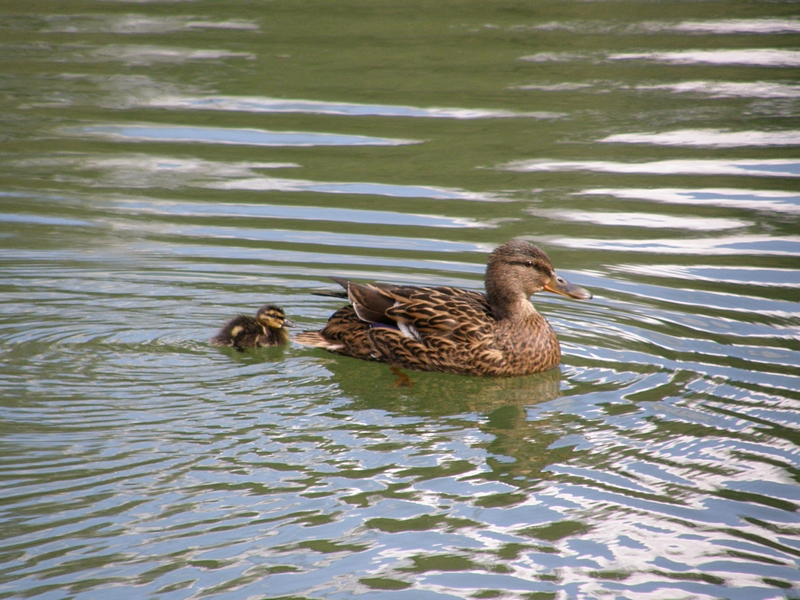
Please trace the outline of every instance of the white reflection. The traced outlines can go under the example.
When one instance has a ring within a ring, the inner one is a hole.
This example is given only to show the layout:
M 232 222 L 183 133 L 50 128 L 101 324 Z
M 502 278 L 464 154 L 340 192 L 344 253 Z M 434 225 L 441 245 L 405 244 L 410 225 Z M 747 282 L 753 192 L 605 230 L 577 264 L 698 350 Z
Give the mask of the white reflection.
M 643 60 L 681 65 L 707 64 L 718 65 L 742 65 L 772 67 L 791 67 L 800 66 L 800 50 L 765 48 L 750 48 L 739 50 L 727 49 L 707 50 L 655 51 L 628 53 L 608 53 L 542 52 L 531 55 L 522 56 L 518 60 L 537 63 L 554 62 L 558 63 L 584 61 L 600 62 L 604 61 Z
M 764 18 L 766 19 L 725 19 L 705 21 L 686 21 L 673 25 L 666 25 L 662 27 L 657 23 L 652 26 L 657 30 L 668 30 L 681 32 L 719 34 L 740 34 L 744 33 L 767 34 L 790 33 L 800 33 L 800 21 L 793 19 Z
M 682 204 L 702 206 L 715 206 L 729 208 L 790 213 L 800 213 L 800 193 L 779 191 L 714 188 L 686 189 L 672 188 L 618 188 L 597 188 L 580 191 L 575 195 L 608 195 L 618 198 L 644 200 L 673 204 Z
M 70 167 L 76 171 L 92 171 L 92 175 L 82 181 L 87 186 L 121 187 L 142 189 L 156 187 L 174 189 L 185 187 L 196 187 L 208 189 L 230 189 L 264 191 L 378 195 L 390 197 L 425 198 L 445 200 L 506 201 L 505 197 L 496 193 L 467 191 L 463 189 L 418 185 L 408 185 L 362 182 L 329 182 L 264 176 L 259 170 L 299 167 L 293 163 L 219 162 L 154 156 L 143 154 L 123 154 L 114 156 L 76 155 L 36 158 L 17 161 L 12 164 L 17 168 L 31 170 L 38 168 L 48 172 L 56 168 Z
M 240 58 L 252 61 L 256 58 L 254 54 L 221 50 L 201 50 L 186 48 L 145 45 L 110 45 L 101 48 L 97 48 L 85 54 L 77 53 L 76 60 L 83 59 L 93 61 L 117 61 L 122 62 L 129 66 L 145 66 L 160 63 L 181 63 L 189 61 L 196 61 L 215 60 L 231 58 Z
M 607 80 L 586 82 L 539 83 L 510 86 L 509 89 L 551 92 L 566 92 L 582 90 L 591 91 L 595 93 L 605 93 L 629 90 L 646 91 L 665 91 L 677 94 L 684 93 L 700 94 L 714 98 L 742 97 L 747 98 L 800 98 L 800 85 L 764 81 L 744 82 L 707 81 L 700 80 L 663 84 L 642 84 L 633 86 L 615 81 Z
M 707 146 L 720 147 L 800 145 L 800 131 L 741 131 L 733 132 L 714 129 L 686 129 L 667 132 L 655 133 L 631 133 L 610 135 L 597 141 L 605 143 L 623 143 L 665 145 L 672 146 Z
M 467 119 L 527 117 L 549 119 L 562 117 L 564 113 L 542 112 L 531 112 L 523 113 L 505 110 L 450 108 L 427 108 L 408 106 L 316 101 L 297 99 L 282 99 L 266 97 L 230 96 L 194 96 L 167 95 L 159 97 L 151 98 L 142 103 L 148 106 L 172 109 L 238 111 L 260 113 L 303 113 L 354 116 L 378 116 Z
M 373 210 L 363 210 L 318 206 L 312 207 L 302 206 L 252 204 L 216 204 L 166 201 L 162 202 L 145 198 L 115 200 L 112 205 L 115 210 L 121 213 L 155 215 L 160 216 L 207 217 L 215 218 L 280 219 L 340 222 L 400 226 L 414 226 L 444 228 L 493 228 L 495 224 L 484 222 L 469 218 Z
M 800 97 L 800 85 L 760 81 L 750 82 L 726 82 L 704 81 L 685 81 L 672 84 L 642 85 L 635 86 L 637 90 L 669 91 L 676 93 L 698 93 L 720 98 L 730 97 L 781 98 L 795 98 Z
M 800 288 L 800 270 L 741 266 L 732 267 L 704 265 L 687 266 L 681 265 L 622 264 L 608 267 L 613 271 L 647 276 L 711 282 L 737 284 L 750 286 Z
M 393 146 L 420 143 L 420 141 L 352 135 L 305 132 L 280 132 L 252 129 L 153 125 L 99 125 L 65 130 L 63 131 L 85 133 L 125 141 L 197 142 L 203 143 L 266 146 L 343 146 L 383 145 Z
M 617 226 L 655 228 L 671 228 L 702 231 L 714 231 L 744 227 L 752 224 L 751 222 L 734 219 L 689 217 L 644 213 L 622 212 L 609 212 L 570 210 L 543 210 L 531 209 L 530 213 L 547 218 L 579 222 L 586 222 L 606 226 Z
M 259 26 L 255 22 L 242 19 L 234 19 L 223 21 L 215 21 L 201 20 L 195 17 L 183 16 L 157 17 L 137 14 L 127 14 L 123 15 L 56 15 L 44 17 L 45 21 L 49 24 L 49 32 L 60 33 L 103 33 L 126 34 L 144 34 L 165 33 L 195 29 L 259 30 Z
M 760 49 L 754 48 L 753 49 L 731 50 L 692 50 L 664 52 L 620 53 L 607 55 L 610 60 L 646 60 L 676 64 L 709 64 L 728 65 L 732 64 L 777 67 L 789 67 L 800 66 L 800 50 L 789 50 L 765 48 Z
M 24 214 L 13 214 L 0 212 L 0 223 L 27 223 L 41 225 L 48 225 L 69 227 L 73 226 L 82 227 L 95 227 L 99 225 L 91 221 L 59 217 L 50 217 L 38 215 Z
M 538 63 L 541 62 L 573 62 L 577 60 L 584 60 L 590 57 L 585 54 L 570 52 L 541 52 L 533 55 L 522 56 L 519 60 Z
M 522 90 L 532 90 L 554 92 L 575 91 L 585 89 L 592 88 L 596 85 L 593 83 L 566 83 L 552 84 L 535 84 L 512 86 L 509 89 Z
M 526 172 L 549 171 L 589 171 L 630 174 L 665 174 L 726 175 L 773 176 L 778 177 L 800 177 L 800 159 L 765 159 L 761 160 L 747 159 L 715 160 L 684 160 L 680 159 L 638 163 L 626 163 L 606 161 L 567 161 L 544 159 L 514 161 L 496 166 L 496 169 Z
M 418 238 L 362 233 L 339 233 L 326 231 L 288 230 L 273 228 L 259 229 L 255 228 L 172 224 L 153 221 L 142 222 L 128 221 L 110 222 L 117 231 L 131 231 L 144 232 L 161 236 L 178 236 L 198 238 L 204 241 L 226 239 L 240 241 L 274 242 L 307 245 L 312 244 L 317 245 L 334 246 L 340 248 L 371 248 L 394 249 L 402 248 L 409 251 L 420 251 L 440 253 L 455 252 L 479 252 L 484 253 L 489 251 L 487 244 L 443 240 L 438 238 Z
M 578 34 L 612 34 L 616 35 L 671 32 L 676 33 L 694 33 L 726 35 L 731 34 L 779 34 L 800 32 L 800 21 L 796 19 L 761 18 L 759 19 L 733 19 L 701 20 L 676 22 L 662 21 L 648 21 L 637 23 L 623 24 L 608 20 L 555 21 L 530 25 L 511 26 L 510 30 L 553 31 L 566 31 Z
M 68 168 L 77 172 L 87 170 L 97 173 L 81 182 L 91 187 L 99 186 L 137 188 L 161 187 L 173 189 L 185 186 L 201 186 L 207 183 L 223 179 L 256 176 L 260 170 L 269 169 L 298 168 L 296 163 L 240 162 L 222 162 L 166 157 L 131 153 L 104 156 L 95 154 L 79 154 L 52 156 L 20 160 L 13 163 L 15 167 L 32 171 L 38 168 L 48 173 L 58 169 Z
M 644 252 L 656 254 L 723 255 L 787 256 L 800 256 L 800 236 L 741 235 L 716 238 L 670 238 L 639 240 L 614 239 L 566 238 L 553 237 L 548 239 L 549 243 L 571 248 L 620 252 Z
M 446 188 L 431 186 L 416 186 L 361 182 L 326 182 L 292 179 L 284 179 L 264 177 L 253 177 L 208 184 L 206 187 L 215 189 L 265 191 L 300 192 L 313 192 L 343 194 L 357 194 L 378 195 L 390 197 L 423 198 L 452 200 L 503 201 L 502 197 L 495 194 L 472 192 L 456 188 Z
M 763 590 L 767 587 L 759 573 L 754 571 L 750 564 L 754 557 L 760 557 L 790 573 L 793 565 L 790 559 L 783 557 L 777 559 L 760 545 L 752 542 L 747 552 L 732 552 L 745 544 L 744 540 L 761 540 L 766 536 L 775 540 L 772 544 L 780 546 L 779 535 L 765 533 L 765 528 L 734 518 L 732 523 L 709 522 L 698 525 L 710 510 L 702 506 L 685 507 L 673 498 L 661 501 L 635 500 L 630 496 L 616 491 L 599 493 L 591 484 L 585 485 L 558 486 L 556 496 L 561 502 L 582 506 L 591 519 L 592 529 L 581 536 L 586 543 L 574 549 L 568 544 L 561 544 L 559 555 L 564 557 L 564 565 L 559 567 L 559 587 L 573 591 L 569 598 L 634 598 L 642 600 L 714 600 L 726 595 L 724 590 L 737 589 Z M 683 586 L 676 584 L 673 571 L 716 576 L 720 583 Z M 595 575 L 596 571 L 620 574 L 619 580 L 612 585 Z M 711 528 L 714 532 L 702 536 L 697 533 L 702 527 Z M 759 598 L 780 598 L 777 594 L 773 596 L 756 595 Z M 595 568 L 587 570 L 586 563 Z
M 796 520 L 792 507 L 796 486 L 785 466 L 797 452 L 791 441 L 776 439 L 746 442 L 747 453 L 756 460 L 742 460 L 742 450 L 729 443 L 730 429 L 757 432 L 757 423 L 730 413 L 729 397 L 739 397 L 740 390 L 716 390 L 719 401 L 660 402 L 658 406 L 644 408 L 650 422 L 669 421 L 697 425 L 696 415 L 702 412 L 716 420 L 728 412 L 727 425 L 698 437 L 676 434 L 658 438 L 642 427 L 634 436 L 620 434 L 621 429 L 585 430 L 575 444 L 599 454 L 605 452 L 613 458 L 599 468 L 590 461 L 571 460 L 550 465 L 551 485 L 535 495 L 538 502 L 549 508 L 572 507 L 571 517 L 589 525 L 586 531 L 553 543 L 561 559 L 558 585 L 572 597 L 592 597 L 679 598 L 718 598 L 731 589 L 751 590 L 741 597 L 776 598 L 783 596 L 763 582 L 764 571 L 753 564 L 770 564 L 774 578 L 793 581 L 797 567 L 792 545 L 785 543 Z M 699 572 L 717 577 L 720 581 L 683 589 L 674 587 L 674 572 Z M 741 410 L 742 417 L 779 404 L 766 395 L 750 393 Z M 538 554 L 530 552 L 521 561 L 531 577 L 536 575 Z M 756 498 L 762 496 L 791 498 L 781 509 Z M 611 584 L 595 575 L 598 570 L 620 574 Z M 694 384 L 710 395 L 715 394 L 715 383 Z M 638 487 L 646 487 L 651 494 L 636 494 Z M 718 494 L 718 490 L 743 493 L 735 494 Z

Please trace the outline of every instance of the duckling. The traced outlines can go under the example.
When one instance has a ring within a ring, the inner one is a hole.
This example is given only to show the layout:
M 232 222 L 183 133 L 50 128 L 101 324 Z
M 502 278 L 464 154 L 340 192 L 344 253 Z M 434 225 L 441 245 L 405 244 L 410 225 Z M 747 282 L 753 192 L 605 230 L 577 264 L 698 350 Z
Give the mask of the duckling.
M 401 368 L 483 376 L 519 376 L 548 370 L 560 364 L 560 346 L 554 330 L 528 299 L 532 294 L 545 290 L 577 299 L 590 299 L 593 294 L 557 275 L 548 257 L 540 248 L 523 239 L 514 239 L 499 246 L 490 254 L 485 276 L 485 293 L 450 287 L 423 287 L 356 283 L 340 278 L 333 278 L 346 292 L 349 304 L 336 311 L 322 330 L 300 333 L 295 339 L 299 343 L 366 360 L 376 360 Z
M 232 346 L 241 351 L 247 348 L 282 345 L 288 343 L 290 335 L 286 328 L 292 325 L 286 318 L 283 309 L 274 305 L 264 305 L 258 311 L 255 317 L 247 315 L 240 315 L 227 322 L 215 337 L 211 339 L 211 344 L 218 346 Z

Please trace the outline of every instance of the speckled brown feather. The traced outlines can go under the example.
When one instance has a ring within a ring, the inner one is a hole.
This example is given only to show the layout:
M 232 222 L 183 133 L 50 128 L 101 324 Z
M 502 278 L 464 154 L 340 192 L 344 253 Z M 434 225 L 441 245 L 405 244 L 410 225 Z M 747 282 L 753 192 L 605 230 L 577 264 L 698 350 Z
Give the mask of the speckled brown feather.
M 408 369 L 488 376 L 507 376 L 529 374 L 555 367 L 560 361 L 560 347 L 554 331 L 528 300 L 526 296 L 545 289 L 578 298 L 592 297 L 588 292 L 566 282 L 556 275 L 546 255 L 533 245 L 521 240 L 513 240 L 493 252 L 487 272 L 487 289 L 496 290 L 495 306 L 486 294 L 452 287 L 421 287 L 355 283 L 339 278 L 334 279 L 346 290 L 351 304 L 336 311 L 322 331 L 302 333 L 295 338 L 300 343 L 367 360 L 377 360 Z
M 421 335 L 419 340 L 404 336 L 401 331 L 384 328 L 370 330 L 370 339 L 382 361 L 409 369 L 466 374 L 503 376 L 542 371 L 557 365 L 560 359 L 560 350 L 554 331 L 540 314 L 534 311 L 525 320 L 512 322 L 498 322 L 494 317 L 484 294 L 451 288 L 399 288 L 407 293 L 398 293 L 398 288 L 392 288 L 392 297 L 399 303 L 386 312 L 397 321 L 409 324 Z M 441 312 L 442 306 L 447 308 L 446 314 Z
M 334 313 L 323 330 L 298 334 L 295 339 L 302 344 L 319 347 L 364 360 L 377 360 L 408 369 L 465 374 L 500 376 L 542 371 L 557 365 L 560 359 L 560 350 L 555 334 L 545 319 L 535 311 L 529 322 L 513 327 L 504 326 L 499 329 L 484 294 L 450 287 L 426 288 L 404 286 L 355 286 L 368 287 L 383 294 L 381 305 L 392 305 L 384 313 L 394 321 L 410 325 L 420 333 L 420 340 L 407 337 L 396 327 L 373 325 L 360 319 L 352 305 L 345 306 Z M 521 354 L 526 357 L 523 361 L 512 357 Z M 362 293 L 357 296 L 363 303 L 366 296 Z
M 329 319 L 325 327 L 319 331 L 303 332 L 295 336 L 295 341 L 306 346 L 318 347 L 364 360 L 378 360 L 378 356 L 375 352 L 369 334 L 371 326 L 357 316 L 352 305 L 347 305 L 336 311 Z

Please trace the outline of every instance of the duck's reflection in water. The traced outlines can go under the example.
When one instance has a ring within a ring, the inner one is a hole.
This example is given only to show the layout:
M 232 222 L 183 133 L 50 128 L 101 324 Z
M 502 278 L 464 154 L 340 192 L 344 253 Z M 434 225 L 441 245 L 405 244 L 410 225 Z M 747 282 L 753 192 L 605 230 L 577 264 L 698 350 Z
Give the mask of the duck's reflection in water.
M 387 436 L 399 426 L 398 435 L 418 437 L 421 426 L 435 425 L 438 431 L 472 432 L 470 446 L 482 448 L 487 454 L 484 465 L 464 465 L 465 469 L 490 467 L 491 472 L 484 475 L 489 479 L 502 480 L 517 487 L 526 488 L 545 477 L 544 469 L 551 461 L 565 458 L 559 453 L 548 450 L 560 437 L 562 428 L 552 424 L 548 418 L 529 419 L 527 408 L 561 397 L 561 370 L 557 368 L 529 376 L 508 378 L 484 378 L 412 371 L 404 371 L 413 385 L 397 386 L 398 376 L 386 365 L 359 361 L 346 357 L 327 359 L 325 364 L 341 394 L 351 401 L 347 406 L 348 412 L 371 411 L 385 411 L 392 414 L 396 427 L 387 431 Z M 409 417 L 404 426 L 397 417 Z

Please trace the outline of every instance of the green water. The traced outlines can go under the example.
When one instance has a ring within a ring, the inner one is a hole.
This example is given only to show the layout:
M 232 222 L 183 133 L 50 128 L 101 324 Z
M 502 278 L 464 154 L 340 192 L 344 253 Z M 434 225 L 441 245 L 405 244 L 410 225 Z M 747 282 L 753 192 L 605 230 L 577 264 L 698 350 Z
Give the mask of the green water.
M 34 2 L 0 7 L 0 472 L 0 598 L 537 598 L 798 598 L 800 437 L 800 185 L 800 22 L 794 2 L 491 2 L 386 3 L 202 2 Z M 560 369 L 524 378 L 488 379 L 410 372 L 413 387 L 399 387 L 388 367 L 291 345 L 242 353 L 210 346 L 208 340 L 229 317 L 271 303 L 281 305 L 298 330 L 319 329 L 343 301 L 313 293 L 335 288 L 328 276 L 480 289 L 488 251 L 518 235 L 539 243 L 565 278 L 592 291 L 589 303 L 538 293 L 532 300 L 560 336 L 563 355 Z

